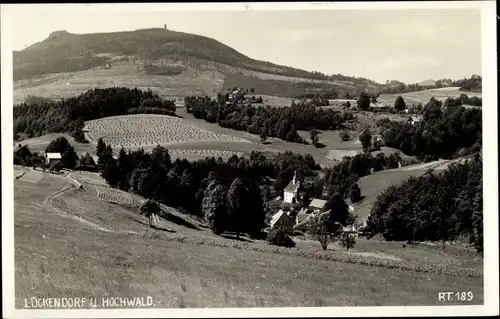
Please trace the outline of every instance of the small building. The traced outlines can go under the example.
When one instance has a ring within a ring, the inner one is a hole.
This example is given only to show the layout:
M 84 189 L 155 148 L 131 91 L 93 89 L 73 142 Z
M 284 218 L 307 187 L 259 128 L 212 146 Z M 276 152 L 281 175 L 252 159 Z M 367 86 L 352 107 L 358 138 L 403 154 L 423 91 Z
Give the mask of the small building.
M 46 160 L 49 165 L 53 162 L 55 161 L 59 161 L 63 158 L 62 157 L 60 153 L 52 153 L 48 152 L 50 153 L 46 153 Z
M 291 216 L 287 213 L 281 209 L 276 213 L 276 214 L 272 216 L 270 223 L 270 227 L 273 229 L 279 228 L 283 228 L 287 233 L 293 233 L 293 228 L 295 224 L 295 222 Z
M 413 125 L 415 125 L 417 123 L 421 122 L 422 118 L 420 117 L 415 116 L 411 116 L 410 118 L 409 116 L 408 122 Z
M 298 192 L 300 184 L 296 177 L 296 173 L 294 173 L 294 176 L 291 182 L 285 187 L 283 199 L 285 203 L 293 203 L 294 198 L 296 201 L 298 198 Z
M 308 207 L 309 209 L 315 213 L 321 212 L 327 201 L 326 200 L 318 199 L 317 200 L 316 198 L 312 200 Z

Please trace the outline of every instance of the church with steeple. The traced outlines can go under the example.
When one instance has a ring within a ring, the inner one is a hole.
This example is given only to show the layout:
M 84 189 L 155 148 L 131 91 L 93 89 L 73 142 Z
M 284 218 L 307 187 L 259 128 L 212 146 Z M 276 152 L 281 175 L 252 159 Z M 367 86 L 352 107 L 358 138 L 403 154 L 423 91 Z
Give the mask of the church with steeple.
M 292 181 L 284 188 L 284 192 L 283 201 L 286 203 L 293 203 L 294 198 L 296 202 L 298 199 L 298 191 L 300 186 L 300 182 L 297 179 L 296 175 L 296 171 L 295 170 L 294 175 Z

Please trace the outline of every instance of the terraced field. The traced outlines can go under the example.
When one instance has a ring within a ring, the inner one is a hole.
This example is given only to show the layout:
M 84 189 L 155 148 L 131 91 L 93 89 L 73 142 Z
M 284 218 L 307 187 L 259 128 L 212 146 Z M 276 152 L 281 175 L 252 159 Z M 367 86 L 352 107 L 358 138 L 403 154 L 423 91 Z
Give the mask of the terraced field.
M 231 142 L 245 142 L 245 140 L 234 136 L 216 133 L 215 132 L 203 130 L 185 120 L 179 118 L 168 116 L 139 114 L 141 115 L 133 115 L 109 117 L 90 121 L 86 123 L 84 130 L 88 131 L 87 136 L 91 141 L 96 142 L 100 137 L 108 145 L 112 145 L 112 147 L 146 146 L 157 145 L 178 144 L 188 142 L 222 142 L 226 141 Z
M 128 193 L 126 193 L 122 191 L 115 190 L 111 188 L 107 187 L 98 187 L 96 186 L 95 188 L 97 192 L 97 196 L 100 200 L 111 203 L 120 204 L 131 205 L 135 203 L 135 201 L 133 197 Z

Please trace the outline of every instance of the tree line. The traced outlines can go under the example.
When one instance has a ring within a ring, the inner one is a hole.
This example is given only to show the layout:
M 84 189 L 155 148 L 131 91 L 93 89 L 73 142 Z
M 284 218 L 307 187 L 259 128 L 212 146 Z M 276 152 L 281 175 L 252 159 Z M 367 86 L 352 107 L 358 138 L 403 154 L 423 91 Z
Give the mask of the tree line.
M 100 139 L 97 146 L 98 164 L 103 178 L 113 187 L 136 193 L 146 198 L 152 199 L 172 207 L 180 208 L 191 214 L 198 216 L 203 216 L 202 203 L 205 193 L 210 194 L 211 187 L 207 187 L 216 180 L 218 184 L 212 185 L 214 190 L 220 183 L 222 188 L 230 190 L 233 182 L 238 178 L 236 189 L 242 189 L 255 195 L 257 191 L 264 200 L 280 195 L 283 189 L 291 178 L 295 169 L 303 176 L 314 175 L 314 171 L 320 168 L 311 155 L 304 156 L 288 152 L 279 154 L 272 158 L 268 158 L 259 152 L 252 152 L 248 158 L 241 158 L 235 155 L 225 161 L 221 158 L 209 157 L 192 162 L 182 159 L 171 160 L 168 150 L 158 145 L 150 154 L 143 150 L 131 151 L 120 150 L 117 159 L 112 156 L 113 150 Z
M 473 75 L 469 78 L 459 79 L 460 80 L 443 79 L 437 80 L 434 85 L 422 85 L 417 83 L 411 84 L 406 84 L 402 82 L 396 81 L 389 81 L 385 84 L 379 85 L 378 90 L 381 94 L 391 94 L 406 93 L 431 89 L 450 87 L 460 87 L 460 91 L 465 91 L 482 92 L 482 77 L 477 75 Z
M 141 113 L 149 113 L 175 115 L 175 102 L 171 100 L 164 100 L 150 90 L 144 91 L 119 87 L 99 89 L 92 89 L 78 96 L 56 101 L 52 101 L 44 99 L 40 99 L 33 104 L 34 98 L 14 106 L 13 112 L 14 124 L 14 136 L 23 133 L 30 137 L 43 135 L 49 133 L 70 132 L 77 141 L 84 142 L 82 130 L 85 121 L 106 117 L 119 115 Z
M 424 161 L 430 161 L 442 158 L 447 159 L 462 156 L 476 152 L 481 149 L 482 141 L 482 113 L 481 109 L 468 109 L 461 107 L 443 110 L 441 101 L 432 98 L 424 108 L 422 121 L 413 125 L 410 123 L 391 121 L 381 121 L 381 136 L 386 146 L 395 148 L 400 150 L 407 155 L 413 155 Z M 446 102 L 450 106 L 458 100 L 450 100 Z
M 343 127 L 343 123 L 350 120 L 354 120 L 354 116 L 352 112 L 343 112 L 326 109 L 318 108 L 309 103 L 301 102 L 297 104 L 293 103 L 291 107 L 275 108 L 268 106 L 260 106 L 256 107 L 249 104 L 244 105 L 230 102 L 226 99 L 226 95 L 218 94 L 217 100 L 213 100 L 208 97 L 199 97 L 191 96 L 185 98 L 185 106 L 188 113 L 192 113 L 195 117 L 211 123 L 218 123 L 219 126 L 260 135 L 263 140 L 270 136 L 279 138 L 286 141 L 306 144 L 309 143 L 296 132 L 299 130 L 310 130 L 314 129 L 323 130 L 335 130 Z
M 417 178 L 412 177 L 397 186 L 391 186 L 379 195 L 371 210 L 367 223 L 367 230 L 373 235 L 380 234 L 387 240 L 410 241 L 452 241 L 465 236 L 478 252 L 482 252 L 483 242 L 483 216 L 482 157 L 477 153 L 474 158 L 462 163 L 450 165 L 443 173 L 429 172 L 425 175 Z
M 23 146 L 19 144 L 14 151 L 14 164 L 17 165 L 29 166 L 34 168 L 39 167 L 45 171 L 47 169 L 57 172 L 64 168 L 72 170 L 82 170 L 94 172 L 98 172 L 98 168 L 93 158 L 89 153 L 80 156 L 79 158 L 73 147 L 65 137 L 60 137 L 50 142 L 44 151 L 47 153 L 57 153 L 61 154 L 61 159 L 53 162 L 49 165 L 43 155 L 35 152 L 31 152 L 27 145 Z

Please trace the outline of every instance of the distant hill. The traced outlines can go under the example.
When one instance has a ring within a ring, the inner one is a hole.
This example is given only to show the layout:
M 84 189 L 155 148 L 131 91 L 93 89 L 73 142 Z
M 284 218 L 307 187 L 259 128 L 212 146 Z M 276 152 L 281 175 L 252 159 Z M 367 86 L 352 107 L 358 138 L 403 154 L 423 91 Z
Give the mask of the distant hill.
M 419 83 L 420 86 L 434 86 L 436 85 L 436 81 L 431 79 L 426 80 Z
M 212 38 L 157 28 L 124 32 L 103 33 L 87 34 L 73 34 L 66 31 L 57 31 L 50 34 L 48 38 L 19 51 L 14 51 L 14 80 L 30 79 L 54 73 L 82 71 L 112 63 L 134 60 L 150 63 L 163 60 L 175 61 L 181 64 L 187 64 L 194 59 L 236 67 L 248 70 L 284 76 L 325 81 L 338 81 L 344 84 L 358 87 L 377 86 L 376 82 L 366 79 L 337 75 L 327 76 L 318 72 L 312 72 L 253 59 Z

